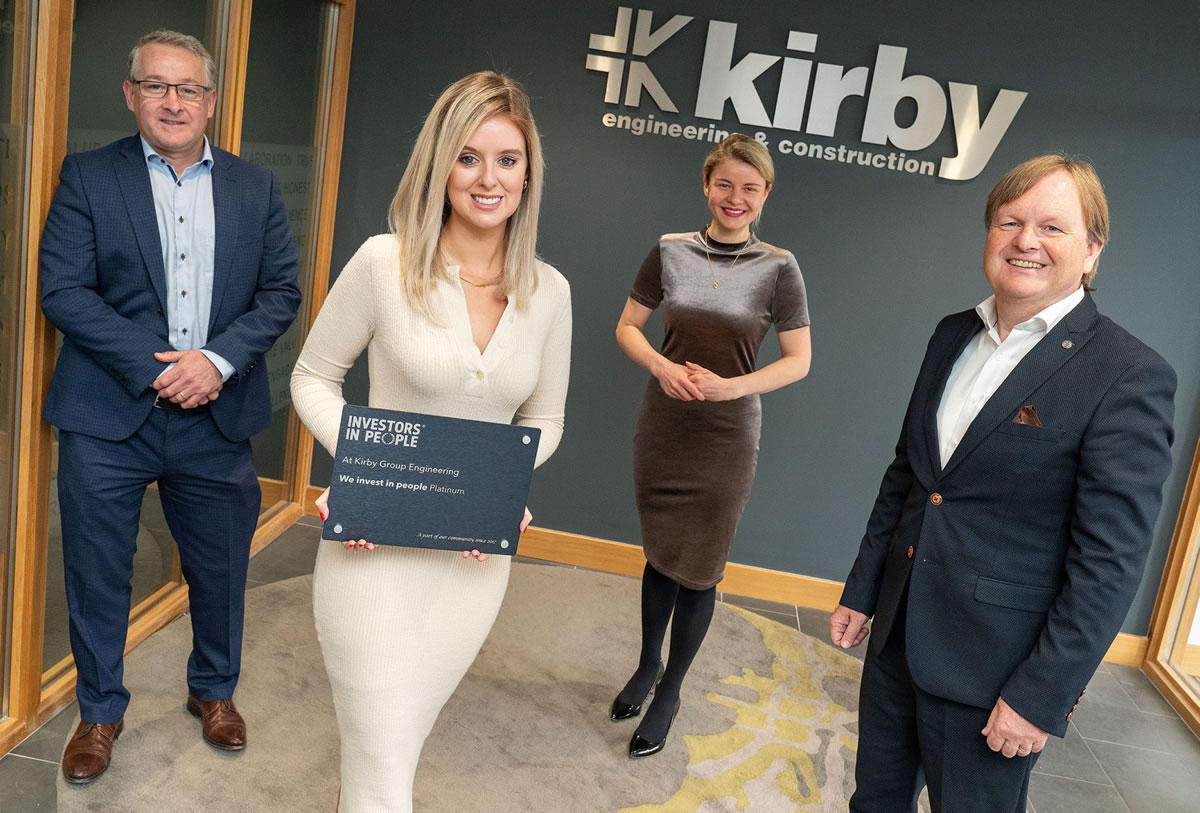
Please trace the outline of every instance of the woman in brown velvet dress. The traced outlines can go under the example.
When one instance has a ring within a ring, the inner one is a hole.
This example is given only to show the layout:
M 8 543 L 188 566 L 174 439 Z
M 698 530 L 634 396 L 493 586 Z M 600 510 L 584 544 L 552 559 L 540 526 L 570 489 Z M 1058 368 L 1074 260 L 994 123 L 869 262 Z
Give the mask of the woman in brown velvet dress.
M 660 674 L 656 695 L 630 742 L 629 756 L 636 759 L 661 751 L 678 707 L 682 681 L 707 631 L 731 542 L 754 480 L 761 420 L 760 394 L 791 384 L 808 374 L 811 354 L 808 308 L 803 280 L 793 254 L 759 240 L 751 231 L 773 186 L 774 168 L 767 148 L 747 136 L 733 133 L 708 155 L 703 168 L 703 188 L 712 220 L 702 231 L 663 235 L 643 262 L 616 329 L 618 345 L 630 358 L 652 374 L 643 401 L 634 442 L 634 477 L 646 564 L 642 590 L 642 646 L 637 669 L 612 704 L 613 721 L 636 717 Z M 756 371 L 757 351 L 770 326 L 775 325 L 782 358 Z M 662 306 L 665 331 L 662 351 L 655 351 L 643 335 L 644 325 L 657 307 Z M 664 669 L 660 649 L 673 614 L 670 655 Z

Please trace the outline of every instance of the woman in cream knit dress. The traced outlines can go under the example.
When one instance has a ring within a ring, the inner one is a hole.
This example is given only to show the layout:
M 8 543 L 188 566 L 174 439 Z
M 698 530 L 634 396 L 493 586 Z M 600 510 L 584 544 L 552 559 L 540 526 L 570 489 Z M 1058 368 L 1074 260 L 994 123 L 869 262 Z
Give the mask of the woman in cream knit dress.
M 468 76 L 446 89 L 425 122 L 390 210 L 391 233 L 369 238 L 339 275 L 305 344 L 292 377 L 293 400 L 300 417 L 330 454 L 335 452 L 344 376 L 364 349 L 368 350 L 369 406 L 540 428 L 537 466 L 554 452 L 562 433 L 569 366 L 571 315 L 568 283 L 557 271 L 536 259 L 534 252 L 542 179 L 540 143 L 524 91 L 510 78 L 486 72 Z M 380 546 L 361 540 L 357 543 L 321 542 L 314 574 L 314 615 L 325 664 L 331 682 L 341 741 L 341 811 L 411 811 L 412 783 L 422 745 L 443 706 L 475 658 L 495 618 L 507 586 L 511 557 L 486 554 Z

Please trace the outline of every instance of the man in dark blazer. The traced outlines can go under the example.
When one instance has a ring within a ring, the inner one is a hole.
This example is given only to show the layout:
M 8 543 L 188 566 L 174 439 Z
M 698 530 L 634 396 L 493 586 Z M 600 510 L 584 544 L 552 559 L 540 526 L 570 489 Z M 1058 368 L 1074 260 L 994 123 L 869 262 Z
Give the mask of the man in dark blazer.
M 984 271 L 994 294 L 974 309 L 943 318 L 929 343 L 896 446 L 839 605 L 831 619 L 831 641 L 847 648 L 861 643 L 874 616 L 860 695 L 860 738 L 851 811 L 915 811 L 918 792 L 927 783 L 934 811 L 1024 813 L 1030 772 L 1049 734 L 1064 736 L 1074 708 L 1126 616 L 1141 577 L 1171 460 L 1175 373 L 1161 357 L 1096 310 L 1089 288 L 1108 234 L 1108 210 L 1101 184 L 1090 164 L 1051 154 L 1025 162 L 1008 173 L 988 196 Z
M 202 735 L 211 745 L 234 752 L 246 746 L 245 723 L 231 701 L 239 675 L 246 571 L 261 499 L 248 439 L 272 421 L 264 354 L 293 321 L 300 301 L 297 258 L 278 181 L 272 173 L 209 145 L 203 132 L 216 107 L 213 59 L 195 37 L 158 30 L 141 38 L 132 51 L 124 94 L 140 133 L 94 151 L 66 157 L 41 241 L 41 299 L 44 312 L 64 336 L 43 416 L 60 430 L 58 482 L 71 643 L 78 674 L 77 695 L 82 721 L 65 749 L 61 766 L 68 782 L 90 782 L 107 768 L 129 699 L 122 677 L 139 512 L 147 485 L 157 482 L 165 517 L 178 546 L 190 602 L 194 646 L 187 666 L 187 710 L 202 720 Z

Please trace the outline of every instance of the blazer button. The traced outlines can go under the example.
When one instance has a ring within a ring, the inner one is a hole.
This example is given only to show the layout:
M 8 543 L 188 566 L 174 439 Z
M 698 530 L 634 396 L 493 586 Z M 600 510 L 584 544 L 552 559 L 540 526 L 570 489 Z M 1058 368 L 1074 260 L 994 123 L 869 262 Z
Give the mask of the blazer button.
M 935 492 L 930 495 L 930 502 L 934 505 L 940 505 L 943 501 L 943 497 L 939 493 Z
M 912 559 L 915 552 L 914 547 L 910 545 L 907 549 L 907 558 Z

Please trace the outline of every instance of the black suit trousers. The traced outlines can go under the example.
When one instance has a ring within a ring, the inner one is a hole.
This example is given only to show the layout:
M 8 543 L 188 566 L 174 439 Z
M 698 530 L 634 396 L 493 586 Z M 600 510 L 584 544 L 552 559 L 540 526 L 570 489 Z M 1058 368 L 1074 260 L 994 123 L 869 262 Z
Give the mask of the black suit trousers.
M 906 595 L 884 647 L 877 653 L 868 651 L 861 684 L 859 714 L 859 745 L 855 772 L 856 790 L 849 804 L 850 813 L 898 813 L 917 810 L 917 797 L 927 784 L 932 813 L 1025 813 L 1030 775 L 1038 755 L 1008 758 L 989 749 L 982 733 L 992 710 L 960 704 L 928 694 L 913 683 L 906 661 L 905 631 Z

